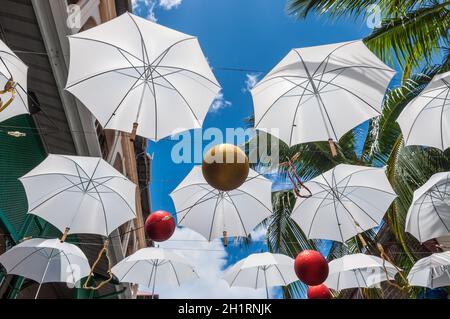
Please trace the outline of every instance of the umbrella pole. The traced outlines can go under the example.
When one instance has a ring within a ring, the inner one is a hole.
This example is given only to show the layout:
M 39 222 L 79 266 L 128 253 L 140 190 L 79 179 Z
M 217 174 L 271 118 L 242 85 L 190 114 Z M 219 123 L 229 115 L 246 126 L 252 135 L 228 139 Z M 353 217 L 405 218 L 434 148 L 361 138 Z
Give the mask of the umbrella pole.
M 70 228 L 66 227 L 64 232 L 60 240 L 61 243 L 63 243 L 67 238 Z
M 130 136 L 130 140 L 134 142 L 134 141 L 136 137 L 138 125 L 138 123 L 136 122 L 133 123 L 133 128 L 131 133 Z
M 154 297 L 155 288 L 156 280 L 156 275 L 158 266 L 158 262 L 157 260 L 155 267 L 154 277 L 152 289 L 152 299 L 156 299 Z
M 50 256 L 48 260 L 47 264 L 42 277 L 39 283 L 39 285 L 34 299 L 38 299 L 38 296 L 44 279 L 48 270 L 49 265 L 52 258 L 53 253 L 54 249 L 54 247 L 51 251 Z
M 265 283 L 266 295 L 266 299 L 269 299 L 269 294 L 267 282 L 266 269 L 265 267 L 264 269 L 264 273 Z

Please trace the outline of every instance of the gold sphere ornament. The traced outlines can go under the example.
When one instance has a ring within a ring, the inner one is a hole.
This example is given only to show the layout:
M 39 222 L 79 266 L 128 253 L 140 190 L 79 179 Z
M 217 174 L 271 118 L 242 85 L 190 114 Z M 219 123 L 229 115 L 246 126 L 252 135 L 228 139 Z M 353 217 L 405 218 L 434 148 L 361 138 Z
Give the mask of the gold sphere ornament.
M 202 172 L 204 177 L 208 184 L 217 189 L 223 191 L 230 191 L 237 188 L 243 184 L 247 178 L 249 171 L 249 162 L 245 153 L 237 146 L 230 144 L 220 144 L 211 148 L 205 155 L 202 164 Z

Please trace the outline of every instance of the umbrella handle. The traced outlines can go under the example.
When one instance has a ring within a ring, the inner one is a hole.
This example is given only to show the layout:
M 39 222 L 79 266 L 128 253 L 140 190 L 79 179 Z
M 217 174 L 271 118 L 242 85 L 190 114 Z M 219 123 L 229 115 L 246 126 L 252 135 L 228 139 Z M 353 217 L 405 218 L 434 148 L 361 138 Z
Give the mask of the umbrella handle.
M 227 231 L 223 231 L 223 243 L 224 247 L 227 247 L 228 243 Z
M 337 155 L 337 151 L 336 146 L 332 138 L 331 137 L 328 141 L 331 153 L 333 157 L 336 157 Z
M 67 239 L 68 234 L 70 230 L 70 228 L 66 227 L 66 228 L 60 240 L 61 244 L 62 243 Z
M 138 124 L 136 121 L 134 124 L 133 122 L 133 127 L 132 131 L 130 135 L 130 140 L 134 142 L 134 141 L 136 137 L 137 132 Z
M 84 289 L 97 290 L 99 289 L 108 283 L 113 279 L 113 277 L 111 269 L 111 264 L 107 248 L 109 244 L 109 240 L 107 239 L 106 239 L 103 246 L 91 268 L 90 272 L 83 286 Z M 88 284 L 90 280 L 93 276 L 94 271 L 101 258 L 104 253 L 106 257 L 108 262 L 108 279 L 105 280 L 96 286 L 89 286 Z
M 303 198 L 307 198 L 312 197 L 312 193 L 309 189 L 309 188 L 304 185 L 296 172 L 295 167 L 293 163 L 293 159 L 289 159 L 288 162 L 289 167 L 288 170 L 288 176 L 294 188 L 294 192 L 297 197 Z M 301 188 L 304 188 L 309 194 L 305 195 L 301 195 L 300 190 L 301 192 Z

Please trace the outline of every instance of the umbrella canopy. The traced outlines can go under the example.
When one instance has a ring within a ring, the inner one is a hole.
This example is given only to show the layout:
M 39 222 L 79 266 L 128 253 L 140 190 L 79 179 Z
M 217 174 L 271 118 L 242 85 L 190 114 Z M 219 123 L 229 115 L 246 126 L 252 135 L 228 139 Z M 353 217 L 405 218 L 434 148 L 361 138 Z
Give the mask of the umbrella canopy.
M 145 287 L 152 288 L 154 293 L 156 282 L 171 285 L 180 286 L 183 282 L 198 278 L 198 276 L 194 269 L 185 258 L 173 252 L 159 248 L 152 248 L 144 248 L 137 251 L 133 254 L 124 259 L 112 268 L 112 273 L 118 278 L 120 282 L 126 282 L 141 285 Z
M 27 83 L 27 76 L 28 68 L 22 61 L 5 43 L 0 40 L 0 96 L 1 100 L 0 107 L 0 122 L 1 122 L 17 115 L 29 113 L 28 108 Z
M 101 158 L 59 155 L 50 154 L 43 162 L 20 179 L 25 189 L 28 201 L 28 212 L 44 219 L 65 233 L 67 227 L 71 233 L 98 234 L 107 237 L 111 232 L 124 223 L 136 217 L 135 210 L 135 200 L 136 186 L 124 176 Z
M 329 274 L 324 284 L 328 287 L 338 291 L 351 288 L 368 288 L 387 280 L 393 280 L 398 271 L 391 263 L 378 257 L 359 253 L 357 254 L 347 255 L 329 262 Z
M 212 72 L 196 38 L 159 25 L 129 13 L 126 13 L 110 21 L 88 30 L 69 37 L 71 61 L 66 89 L 78 98 L 94 115 L 103 127 L 128 132 L 132 130 L 135 123 L 139 124 L 137 134 L 151 139 L 157 140 L 180 131 L 200 127 L 212 102 L 220 91 L 220 87 Z
M 343 242 L 360 233 L 379 225 L 385 213 L 396 196 L 385 174 L 385 168 L 378 168 L 341 164 L 309 181 L 305 185 L 311 192 L 312 196 L 308 198 L 298 198 L 291 216 L 302 229 L 307 237 L 311 239 L 326 239 Z
M 447 252 L 439 253 L 432 254 L 431 256 L 421 259 L 414 264 L 410 271 L 408 275 L 408 281 L 411 286 L 418 286 L 427 287 L 432 289 L 446 286 L 450 286 L 450 253 L 448 250 Z
M 268 296 L 268 287 L 279 286 L 286 286 L 293 282 L 298 280 L 294 268 L 294 259 L 285 255 L 268 253 L 264 253 L 252 254 L 246 258 L 238 262 L 226 271 L 223 278 L 227 281 L 230 287 L 248 287 L 256 289 L 264 287 L 266 288 L 267 298 Z
M 406 145 L 416 145 L 429 146 L 444 150 L 450 147 L 450 72 L 436 75 L 433 79 L 421 93 L 421 94 L 411 101 L 405 108 L 399 116 L 397 120 L 401 128 Z
M 40 284 L 52 282 L 65 282 L 73 285 L 77 284 L 80 279 L 89 275 L 90 267 L 87 259 L 83 252 L 75 245 L 60 241 L 59 239 L 43 239 L 37 238 L 25 241 L 15 246 L 0 256 L 0 262 L 4 267 L 8 274 L 12 274 L 25 277 L 34 280 Z
M 360 41 L 349 42 L 304 48 L 294 49 L 252 89 L 255 112 L 255 128 L 276 135 L 290 146 L 302 143 L 331 140 L 337 141 L 348 131 L 366 120 L 381 114 L 381 105 L 388 85 L 395 72 L 383 63 Z
M 245 182 L 239 187 L 231 191 L 220 191 L 210 186 L 203 177 L 201 166 L 195 166 L 187 176 L 170 195 L 173 200 L 177 213 L 178 224 L 190 228 L 199 233 L 209 240 L 229 236 L 240 236 L 245 237 L 262 221 L 266 218 L 271 215 L 272 210 L 271 193 L 271 188 L 272 182 L 251 169 Z
M 409 209 L 406 219 L 406 231 L 410 233 L 414 236 L 422 243 L 430 239 L 450 235 L 450 172 L 442 172 L 433 175 L 424 185 L 417 189 L 414 193 L 412 204 Z

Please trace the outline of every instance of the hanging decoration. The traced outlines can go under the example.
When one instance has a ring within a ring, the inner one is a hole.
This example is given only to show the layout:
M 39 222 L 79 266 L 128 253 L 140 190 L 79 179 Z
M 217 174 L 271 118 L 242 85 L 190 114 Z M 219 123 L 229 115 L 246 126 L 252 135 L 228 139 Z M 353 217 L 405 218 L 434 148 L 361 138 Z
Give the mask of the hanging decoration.
M 168 212 L 160 210 L 162 211 L 156 211 L 151 213 L 146 220 L 144 228 L 147 235 L 150 239 L 156 242 L 162 242 L 168 240 L 173 234 L 175 230 L 176 226 L 175 220 L 172 215 Z
M 307 298 L 310 299 L 332 299 L 332 295 L 330 289 L 324 284 L 319 284 L 321 285 L 313 286 L 309 286 L 307 290 Z
M 301 281 L 309 286 L 316 286 L 322 284 L 327 278 L 329 270 L 328 263 L 321 253 L 313 250 L 305 250 L 300 252 L 295 259 L 294 267 L 296 275 Z
M 280 162 L 280 166 L 287 166 L 287 170 L 288 176 L 292 184 L 294 193 L 297 197 L 304 198 L 308 198 L 312 196 L 312 194 L 308 187 L 305 186 L 302 182 L 300 177 L 298 176 L 296 167 L 295 162 L 299 157 L 301 153 L 296 153 L 293 157 L 288 159 L 287 162 L 281 163 Z M 306 190 L 306 194 L 302 194 L 302 189 Z
M 202 172 L 205 179 L 211 186 L 221 191 L 231 191 L 241 186 L 247 178 L 249 171 L 249 162 L 245 153 L 237 146 L 230 144 L 221 144 L 213 147 L 205 154 L 202 164 Z

